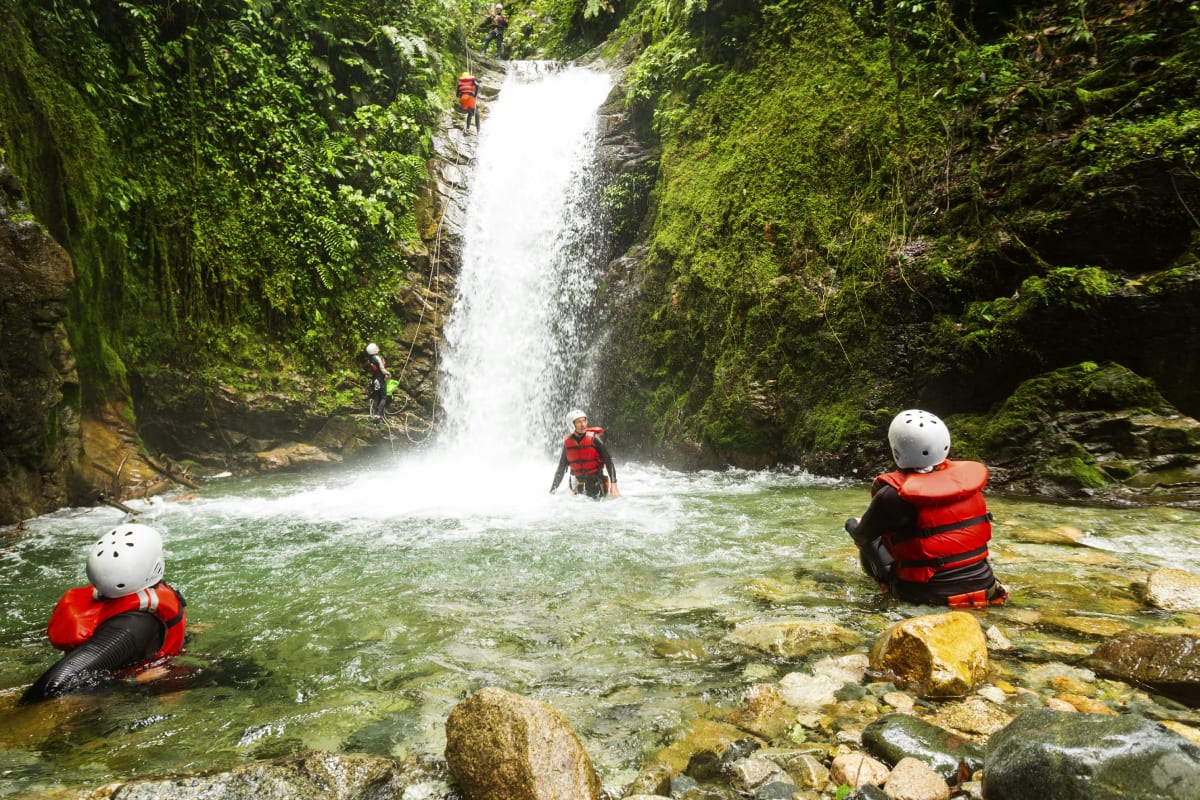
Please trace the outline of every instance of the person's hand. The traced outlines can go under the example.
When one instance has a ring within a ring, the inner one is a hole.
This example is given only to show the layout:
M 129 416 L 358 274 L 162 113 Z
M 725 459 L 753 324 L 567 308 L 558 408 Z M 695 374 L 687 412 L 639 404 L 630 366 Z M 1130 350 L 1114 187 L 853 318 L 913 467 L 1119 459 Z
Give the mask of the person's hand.
M 847 533 L 853 535 L 858 526 L 859 522 L 858 518 L 850 518 L 845 521 L 844 527 Z
M 615 498 L 620 496 L 620 492 L 617 485 L 616 481 L 612 481 L 609 485 L 609 496 Z

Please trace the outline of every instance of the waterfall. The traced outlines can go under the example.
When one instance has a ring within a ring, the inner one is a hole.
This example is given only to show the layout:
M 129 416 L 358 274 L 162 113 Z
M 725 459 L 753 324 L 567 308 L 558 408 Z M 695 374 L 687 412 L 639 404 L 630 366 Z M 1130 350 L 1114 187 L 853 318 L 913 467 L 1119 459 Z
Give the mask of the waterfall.
M 467 206 L 462 268 L 453 310 L 444 330 L 446 343 L 442 363 L 442 441 L 452 447 L 485 441 L 490 451 L 499 445 L 525 455 L 546 451 L 567 428 L 563 417 L 570 407 L 587 405 L 590 380 L 586 355 L 593 338 L 592 309 L 603 267 L 592 257 L 602 234 L 594 166 L 598 132 L 597 111 L 612 86 L 610 76 L 590 70 L 531 62 L 511 62 L 497 102 L 485 105 Z

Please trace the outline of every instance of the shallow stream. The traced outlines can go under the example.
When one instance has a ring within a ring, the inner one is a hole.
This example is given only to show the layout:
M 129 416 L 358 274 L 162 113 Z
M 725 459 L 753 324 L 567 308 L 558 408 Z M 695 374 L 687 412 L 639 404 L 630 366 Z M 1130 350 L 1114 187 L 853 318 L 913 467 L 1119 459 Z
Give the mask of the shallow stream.
M 69 510 L 39 518 L 0 538 L 0 608 L 0 795 L 40 794 L 55 786 L 93 786 L 133 776 L 222 767 L 311 747 L 386 755 L 441 754 L 446 716 L 457 701 L 481 686 L 496 685 L 546 700 L 563 712 L 579 732 L 606 785 L 620 784 L 690 719 L 739 702 L 745 687 L 804 667 L 740 649 L 723 640 L 735 624 L 754 619 L 797 616 L 833 620 L 864 635 L 862 651 L 891 621 L 932 609 L 890 604 L 860 572 L 841 521 L 865 507 L 866 486 L 783 472 L 679 473 L 643 464 L 621 464 L 622 498 L 601 503 L 547 490 L 555 463 L 550 458 L 510 464 L 495 483 L 472 481 L 456 459 L 446 454 L 383 459 L 369 469 L 303 477 L 212 480 L 199 495 L 144 504 L 139 520 L 159 527 L 167 542 L 167 577 L 187 598 L 192 639 L 170 677 L 150 685 L 121 684 L 105 691 L 16 708 L 19 693 L 58 657 L 44 637 L 45 620 L 62 590 L 83 583 L 86 546 L 124 517 L 114 509 Z M 1119 630 L 1197 630 L 1197 617 L 1146 610 L 1130 588 L 1156 566 L 1173 566 L 1200 572 L 1195 512 L 1173 509 L 1111 510 L 994 499 L 996 572 L 1015 591 L 1012 604 L 980 614 L 1018 644 L 1018 654 L 992 664 L 998 675 L 1019 686 L 1048 662 L 1070 662 Z

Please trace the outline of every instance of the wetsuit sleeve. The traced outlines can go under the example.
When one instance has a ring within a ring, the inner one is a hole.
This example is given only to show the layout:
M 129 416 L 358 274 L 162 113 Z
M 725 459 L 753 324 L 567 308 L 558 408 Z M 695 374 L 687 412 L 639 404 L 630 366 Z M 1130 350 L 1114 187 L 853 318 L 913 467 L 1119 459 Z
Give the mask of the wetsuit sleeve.
M 35 702 L 68 693 L 106 676 L 110 672 L 143 661 L 161 648 L 165 634 L 165 625 L 151 613 L 143 611 L 129 611 L 110 618 L 100 625 L 88 641 L 67 653 L 29 688 L 21 699 L 21 703 Z
M 568 465 L 566 449 L 564 445 L 560 458 L 551 486 L 550 492 L 554 492 L 559 486 L 565 474 Z
M 601 437 L 598 435 L 593 438 L 593 443 L 598 453 L 601 457 L 604 463 L 608 473 L 610 481 L 614 483 L 617 482 L 614 463 L 605 443 Z
M 886 484 L 873 496 L 870 504 L 859 521 L 857 526 L 849 531 L 856 544 L 864 545 L 877 539 L 886 531 L 903 531 L 913 529 L 916 523 L 917 512 L 916 507 L 901 498 L 895 488 Z

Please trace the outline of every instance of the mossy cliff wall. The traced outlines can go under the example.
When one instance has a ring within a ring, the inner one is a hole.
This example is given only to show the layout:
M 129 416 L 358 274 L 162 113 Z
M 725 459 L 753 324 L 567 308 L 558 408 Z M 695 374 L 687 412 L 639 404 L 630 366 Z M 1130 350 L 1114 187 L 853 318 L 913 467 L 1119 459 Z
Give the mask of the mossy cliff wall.
M 845 4 L 819 1 L 764 4 L 725 2 L 700 7 L 648 2 L 631 10 L 620 27 L 621 44 L 638 52 L 623 81 L 632 124 L 659 155 L 641 175 L 648 197 L 615 190 L 609 199 L 637 236 L 609 271 L 613 316 L 637 334 L 613 343 L 606 364 L 608 428 L 660 455 L 689 455 L 694 463 L 795 463 L 827 473 L 886 467 L 885 429 L 895 411 L 918 405 L 949 418 L 962 455 L 1001 458 L 999 443 L 977 434 L 1024 382 L 1076 365 L 1115 362 L 1163 395 L 1141 400 L 1141 411 L 1200 415 L 1200 366 L 1196 353 L 1200 227 L 1199 11 L 1185 3 L 989 4 Z M 1197 440 L 1191 435 L 1176 452 L 1194 466 Z M 1054 422 L 1026 407 L 1034 427 Z M 637 187 L 628 175 L 614 186 Z

